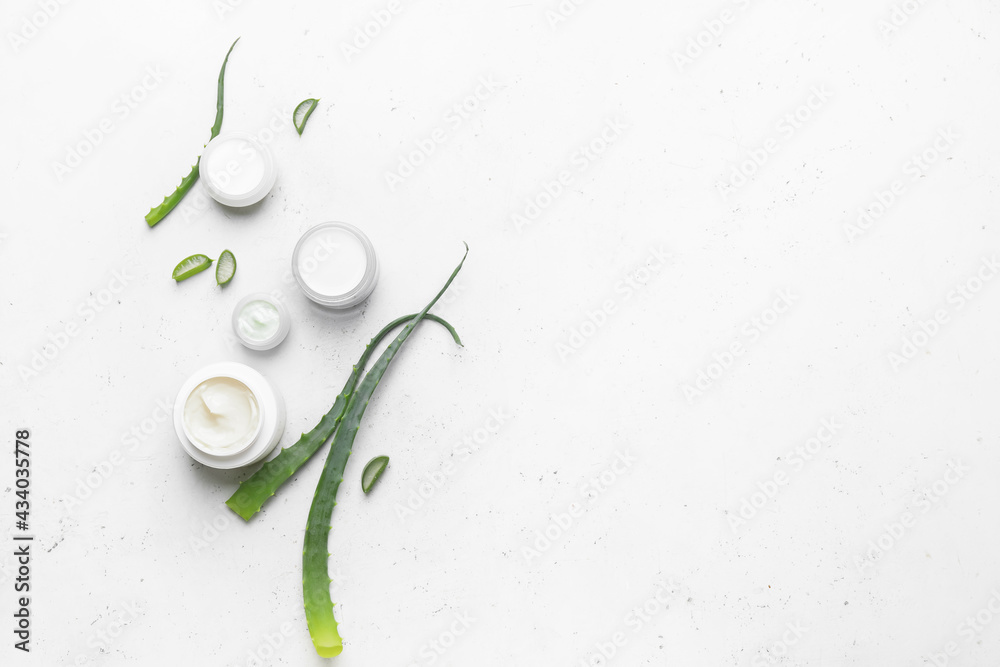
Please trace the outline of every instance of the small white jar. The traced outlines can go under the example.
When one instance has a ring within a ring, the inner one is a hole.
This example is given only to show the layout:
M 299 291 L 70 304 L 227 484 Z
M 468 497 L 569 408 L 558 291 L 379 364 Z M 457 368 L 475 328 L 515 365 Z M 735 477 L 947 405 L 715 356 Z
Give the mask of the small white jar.
M 206 366 L 189 377 L 180 388 L 174 406 L 173 416 L 176 433 L 184 450 L 195 460 L 209 467 L 220 469 L 233 469 L 261 461 L 277 446 L 285 425 L 285 411 L 282 399 L 272 386 L 259 372 L 245 365 L 233 362 L 223 362 Z
M 286 307 L 281 301 L 266 293 L 254 293 L 243 298 L 235 307 L 232 317 L 232 325 L 234 332 L 243 345 L 250 349 L 260 351 L 272 349 L 282 342 L 289 332 L 291 319 Z
M 321 305 L 335 309 L 347 309 L 362 303 L 373 291 L 379 278 L 379 265 L 373 244 L 361 230 L 350 224 L 342 222 L 328 222 L 314 226 L 302 235 L 295 247 L 292 258 L 292 272 L 298 284 L 308 298 Z
M 228 132 L 220 134 L 209 142 L 203 151 L 199 165 L 200 175 L 210 195 L 221 204 L 233 207 L 245 207 L 261 201 L 273 187 L 277 176 L 277 167 L 271 151 L 249 134 L 241 132 Z

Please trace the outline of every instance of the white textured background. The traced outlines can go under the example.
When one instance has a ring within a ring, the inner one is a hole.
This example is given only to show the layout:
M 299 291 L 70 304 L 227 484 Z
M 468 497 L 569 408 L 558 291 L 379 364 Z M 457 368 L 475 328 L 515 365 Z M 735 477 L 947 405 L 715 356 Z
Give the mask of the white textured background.
M 248 665 L 319 665 L 303 623 L 300 583 L 302 531 L 321 461 L 309 465 L 247 526 L 222 505 L 243 474 L 206 470 L 185 457 L 157 402 L 171 404 L 182 379 L 206 363 L 232 359 L 255 366 L 274 382 L 289 404 L 285 446 L 326 412 L 366 340 L 388 320 L 421 307 L 444 281 L 468 240 L 470 259 L 439 313 L 454 322 L 467 345 L 457 349 L 436 326 L 424 325 L 386 376 L 365 418 L 333 521 L 331 560 L 346 647 L 339 666 L 598 665 L 616 637 L 615 665 L 992 665 L 1000 661 L 999 485 L 997 396 L 1000 278 L 976 284 L 1000 249 L 996 212 L 1000 11 L 986 0 L 624 3 L 587 0 L 566 17 L 555 0 L 531 2 L 166 2 L 11 0 L 2 9 L 0 215 L 2 409 L 0 627 L 3 665 Z M 151 231 L 142 217 L 185 173 L 209 135 L 220 59 L 238 35 L 227 76 L 225 130 L 265 131 L 282 170 L 270 198 L 250 213 L 188 203 Z M 313 307 L 287 279 L 291 249 L 302 230 L 325 220 L 349 220 L 369 232 L 384 264 L 379 288 L 362 310 L 344 316 Z M 17 427 L 33 432 L 34 651 L 27 657 L 12 649 L 12 437 Z M 283 290 L 295 321 L 286 342 L 261 355 L 230 344 L 230 308 L 249 291 Z M 181 257 L 233 249 L 240 271 L 225 291 L 207 274 L 177 285 L 168 276 Z M 431 137 L 445 138 L 411 176 L 391 189 L 384 175 Z M 393 462 L 371 497 L 360 493 L 360 465 L 384 452 Z M 890 360 L 939 309 L 947 320 L 901 365 Z M 399 10 L 359 53 L 344 55 L 359 29 L 390 6 Z M 897 180 L 898 197 L 866 231 L 849 225 Z M 773 149 L 745 185 L 723 194 L 718 187 L 765 146 Z M 498 408 L 510 417 L 471 456 L 460 448 Z M 306 97 L 323 98 L 301 139 L 287 120 L 293 106 Z M 448 110 L 475 92 L 482 76 L 498 83 L 459 124 Z M 609 121 L 624 128 L 598 157 L 580 158 Z M 763 331 L 754 324 L 784 289 L 794 303 Z M 806 461 L 797 454 L 827 419 L 838 428 Z M 827 91 L 796 129 L 782 122 L 810 99 L 812 89 Z M 701 371 L 717 376 L 699 397 L 684 396 Z M 711 365 L 736 341 L 744 351 L 724 369 Z M 428 499 L 402 521 L 398 511 L 422 488 Z M 563 170 L 566 184 L 553 199 L 540 194 Z M 597 327 L 585 323 L 610 300 L 614 312 Z M 450 642 L 455 618 L 465 615 L 472 626 Z M 517 223 L 531 200 L 542 204 L 528 225 Z M 552 517 L 583 508 L 564 531 Z M 916 171 L 911 158 L 926 151 L 937 159 Z M 678 63 L 692 39 L 708 46 Z M 670 259 L 654 273 L 651 247 Z M 619 453 L 635 461 L 611 472 Z

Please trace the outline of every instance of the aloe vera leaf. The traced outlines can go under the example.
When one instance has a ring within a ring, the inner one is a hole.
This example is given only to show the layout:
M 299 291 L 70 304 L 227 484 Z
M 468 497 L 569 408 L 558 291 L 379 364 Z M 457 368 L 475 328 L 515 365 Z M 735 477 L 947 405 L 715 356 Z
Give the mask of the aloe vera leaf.
M 300 137 L 304 130 L 306 123 L 318 104 L 318 99 L 309 98 L 299 103 L 293 113 L 293 124 Z
M 196 254 L 190 256 L 179 262 L 173 270 L 171 277 L 178 282 L 182 281 L 207 269 L 213 263 L 212 259 L 203 254 Z
M 284 449 L 274 458 L 267 462 L 249 478 L 241 483 L 238 489 L 225 503 L 229 508 L 246 521 L 250 520 L 276 492 L 278 488 L 294 474 L 335 432 L 359 377 L 375 349 L 385 336 L 407 321 L 413 319 L 417 315 L 408 315 L 397 319 L 387 325 L 373 337 L 358 361 L 331 409 L 310 432 L 304 433 L 294 445 Z M 429 313 L 426 317 L 445 327 L 459 346 L 463 344 L 456 331 L 447 321 Z
M 372 458 L 365 466 L 362 475 L 362 490 L 367 495 L 379 479 L 389 463 L 389 457 L 383 455 Z
M 303 556 L 303 592 L 306 620 L 315 649 L 320 657 L 334 657 L 342 652 L 342 641 L 333 612 L 333 604 L 330 594 L 330 578 L 328 572 L 328 539 L 336 496 L 362 417 L 375 390 L 386 369 L 410 334 L 449 287 L 461 269 L 468 254 L 467 243 L 465 254 L 443 287 L 429 304 L 409 322 L 382 354 L 351 397 L 342 419 L 342 424 L 335 436 L 312 502 L 306 526 Z
M 180 184 L 171 194 L 167 195 L 161 203 L 150 210 L 145 217 L 147 223 L 151 228 L 163 219 L 174 209 L 192 188 L 200 176 L 200 156 L 189 173 L 182 179 Z M 229 56 L 239 39 L 238 37 L 233 43 L 228 51 L 220 70 L 217 91 L 217 112 L 215 122 L 211 129 L 211 139 L 215 138 L 220 132 L 224 114 L 224 78 Z

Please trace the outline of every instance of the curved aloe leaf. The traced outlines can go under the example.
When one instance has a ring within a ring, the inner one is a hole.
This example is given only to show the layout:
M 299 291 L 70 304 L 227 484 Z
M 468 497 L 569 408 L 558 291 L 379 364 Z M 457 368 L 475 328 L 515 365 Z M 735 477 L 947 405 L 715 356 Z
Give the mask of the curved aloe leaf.
M 306 618 L 310 634 L 316 650 L 321 657 L 333 657 L 342 653 L 342 641 L 337 628 L 329 586 L 331 580 L 328 574 L 328 539 L 336 496 L 363 415 L 373 393 L 389 364 L 413 330 L 445 292 L 461 269 L 469 251 L 466 244 L 466 253 L 444 286 L 427 306 L 410 321 L 399 335 L 382 354 L 365 377 L 358 389 L 351 397 L 342 419 L 342 424 L 335 436 L 313 499 L 306 527 L 303 557 L 303 593 Z
M 293 124 L 300 137 L 304 130 L 306 123 L 318 104 L 318 99 L 309 98 L 303 101 L 296 107 L 293 113 Z
M 383 455 L 372 458 L 366 465 L 362 474 L 362 490 L 367 495 L 379 479 L 389 463 L 389 457 Z
M 155 225 L 169 214 L 180 202 L 191 189 L 200 176 L 200 156 L 189 173 L 181 181 L 180 185 L 158 205 L 154 207 L 146 214 L 145 219 L 150 228 Z M 229 56 L 239 39 L 238 37 L 231 46 L 224 60 L 219 74 L 217 90 L 217 112 L 215 122 L 211 129 L 211 139 L 215 138 L 220 132 L 224 114 L 224 79 Z
M 335 432 L 359 377 L 375 349 L 385 336 L 402 324 L 416 317 L 416 315 L 408 315 L 397 319 L 387 325 L 373 337 L 358 361 L 331 409 L 310 432 L 304 433 L 295 444 L 282 450 L 278 456 L 267 462 L 249 478 L 241 483 L 238 489 L 225 503 L 228 507 L 245 520 L 252 518 L 275 493 L 279 487 L 297 471 Z M 459 335 L 448 322 L 434 315 L 426 315 L 427 319 L 437 322 L 448 330 L 457 344 L 462 345 Z

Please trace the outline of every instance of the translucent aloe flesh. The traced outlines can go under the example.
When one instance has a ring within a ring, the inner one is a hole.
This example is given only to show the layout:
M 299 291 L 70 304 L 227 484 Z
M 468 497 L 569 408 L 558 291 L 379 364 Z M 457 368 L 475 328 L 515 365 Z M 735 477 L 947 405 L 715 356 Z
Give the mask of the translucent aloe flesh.
M 303 101 L 296 107 L 293 113 L 293 124 L 300 137 L 304 130 L 306 123 L 318 104 L 318 99 L 309 98 Z
M 427 306 L 412 319 L 382 354 L 351 397 L 342 418 L 342 423 L 336 434 L 315 493 L 307 522 L 303 555 L 303 592 L 305 612 L 310 634 L 319 657 L 333 657 L 339 655 L 343 647 L 334 615 L 330 589 L 331 580 L 328 573 L 328 540 L 336 495 L 363 415 L 371 397 L 388 366 L 414 329 L 449 287 L 460 270 L 468 253 L 468 245 L 465 254 L 444 286 Z
M 240 483 L 238 490 L 226 501 L 226 505 L 246 521 L 252 518 L 275 493 L 279 487 L 293 475 L 330 437 L 336 430 L 360 375 L 363 371 L 375 349 L 384 337 L 406 322 L 413 319 L 418 315 L 408 315 L 399 318 L 388 324 L 371 339 L 330 410 L 310 432 L 304 433 L 295 444 L 282 450 L 278 456 L 267 462 L 248 479 Z M 457 332 L 447 321 L 428 313 L 425 318 L 439 323 L 447 329 L 457 344 L 462 344 Z
M 146 214 L 145 219 L 150 227 L 154 226 L 164 218 L 175 208 L 191 189 L 198 180 L 200 172 L 200 156 L 192 169 L 181 181 L 180 185 L 158 205 L 154 207 Z M 229 56 L 239 39 L 238 37 L 233 43 L 227 53 L 219 73 L 217 92 L 217 112 L 215 122 L 211 129 L 211 139 L 215 138 L 220 132 L 224 114 L 224 79 Z

